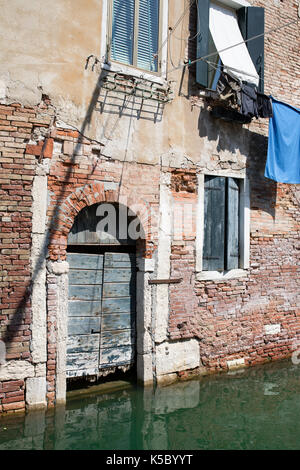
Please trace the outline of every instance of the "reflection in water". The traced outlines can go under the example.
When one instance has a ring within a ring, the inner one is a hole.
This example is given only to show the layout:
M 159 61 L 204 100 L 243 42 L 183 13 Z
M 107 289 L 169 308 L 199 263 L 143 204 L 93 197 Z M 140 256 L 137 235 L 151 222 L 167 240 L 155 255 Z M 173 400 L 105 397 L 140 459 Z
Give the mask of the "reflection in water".
M 23 416 L 1 416 L 0 421 L 0 449 L 86 449 L 129 450 L 134 449 L 167 450 L 224 449 L 300 449 L 300 367 L 286 362 L 260 367 L 231 375 L 207 377 L 162 388 L 152 389 L 133 388 L 104 395 L 97 395 L 70 401 L 65 407 L 58 407 L 52 412 L 33 412 Z

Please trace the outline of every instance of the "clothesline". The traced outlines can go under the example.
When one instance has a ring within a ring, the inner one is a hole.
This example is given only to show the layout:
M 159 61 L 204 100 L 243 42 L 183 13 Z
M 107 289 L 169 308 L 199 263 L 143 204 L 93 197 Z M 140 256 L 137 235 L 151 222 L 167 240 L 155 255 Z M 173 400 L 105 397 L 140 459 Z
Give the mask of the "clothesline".
M 215 70 L 221 69 L 223 66 L 222 64 L 220 65 L 210 61 L 206 60 L 204 60 L 207 64 L 214 68 L 215 68 Z M 239 72 L 251 76 L 253 75 L 250 75 L 246 72 L 242 70 L 233 67 L 227 66 L 224 68 L 229 69 L 235 72 Z M 260 80 L 265 81 L 261 76 L 260 79 Z

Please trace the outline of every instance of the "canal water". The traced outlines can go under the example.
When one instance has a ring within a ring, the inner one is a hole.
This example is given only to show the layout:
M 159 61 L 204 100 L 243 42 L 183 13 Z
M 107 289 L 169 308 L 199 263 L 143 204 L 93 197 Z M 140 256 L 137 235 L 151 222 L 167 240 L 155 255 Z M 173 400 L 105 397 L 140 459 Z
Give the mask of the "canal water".
M 125 389 L 109 393 L 96 394 L 68 401 L 65 407 L 58 407 L 53 411 L 45 413 L 30 412 L 26 415 L 4 416 L 0 417 L 0 450 L 38 449 L 77 450 L 158 450 L 245 449 L 300 449 L 300 367 L 288 361 L 271 364 L 229 374 L 223 374 L 175 384 L 167 387 L 152 389 L 144 389 L 133 384 Z

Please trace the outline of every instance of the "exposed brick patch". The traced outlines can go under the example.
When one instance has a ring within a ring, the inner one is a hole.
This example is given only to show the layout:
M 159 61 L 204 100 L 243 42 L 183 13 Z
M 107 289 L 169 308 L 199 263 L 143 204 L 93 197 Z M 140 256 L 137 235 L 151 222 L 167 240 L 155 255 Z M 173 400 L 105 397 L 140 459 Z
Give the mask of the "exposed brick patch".
M 16 411 L 25 410 L 25 384 L 23 380 L 19 380 L 17 381 L 8 381 L 0 383 L 0 412 L 11 412 Z
M 177 192 L 181 192 L 196 193 L 197 191 L 197 178 L 196 171 L 188 171 L 190 172 L 177 170 L 172 172 L 171 179 L 171 187 L 172 191 Z

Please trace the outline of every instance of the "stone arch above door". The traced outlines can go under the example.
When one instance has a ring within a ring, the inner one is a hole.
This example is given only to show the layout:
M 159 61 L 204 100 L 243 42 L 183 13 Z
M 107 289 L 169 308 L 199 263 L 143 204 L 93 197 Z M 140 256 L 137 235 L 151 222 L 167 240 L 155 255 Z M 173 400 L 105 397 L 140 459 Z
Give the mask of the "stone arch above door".
M 135 212 L 135 207 L 140 207 L 141 211 L 139 219 L 145 233 L 145 240 L 137 240 L 137 248 L 143 258 L 151 257 L 154 250 L 157 244 L 157 229 L 156 224 L 157 217 L 152 218 L 151 208 L 145 199 L 141 198 L 135 193 L 133 194 L 129 191 L 123 190 L 121 196 L 118 190 L 105 189 L 105 183 L 98 182 L 89 184 L 78 188 L 72 193 L 60 204 L 56 203 L 56 208 L 54 207 L 53 215 L 49 225 L 49 241 L 48 250 L 50 261 L 65 260 L 69 233 L 72 228 L 75 219 L 81 210 L 88 206 L 99 203 L 108 203 L 121 204 L 125 201 L 128 208 Z

